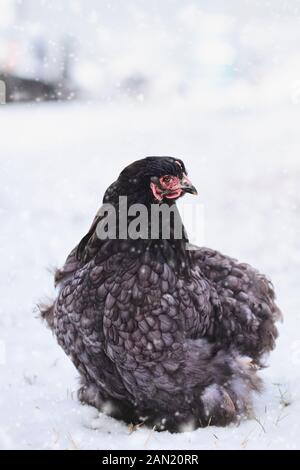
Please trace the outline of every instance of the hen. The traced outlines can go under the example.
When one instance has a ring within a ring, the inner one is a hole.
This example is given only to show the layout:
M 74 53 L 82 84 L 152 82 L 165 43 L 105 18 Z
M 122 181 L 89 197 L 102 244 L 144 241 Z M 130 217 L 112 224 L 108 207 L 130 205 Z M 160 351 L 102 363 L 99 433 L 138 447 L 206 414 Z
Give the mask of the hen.
M 180 238 L 175 237 L 173 218 L 168 238 L 162 237 L 164 221 L 160 218 L 158 237 L 99 237 L 99 228 L 105 217 L 99 211 L 88 233 L 68 257 L 64 266 L 56 272 L 55 283 L 58 289 L 57 297 L 52 305 L 41 307 L 41 312 L 56 336 L 59 344 L 74 363 L 81 377 L 81 387 L 78 393 L 79 400 L 128 423 L 153 425 L 158 430 L 178 431 L 210 425 L 225 425 L 251 414 L 251 394 L 262 387 L 256 370 L 263 364 L 263 356 L 274 348 L 277 331 L 275 323 L 281 314 L 275 303 L 273 288 L 268 280 L 249 265 L 240 263 L 211 249 L 191 247 L 184 229 Z M 128 166 L 106 192 L 104 202 L 116 209 L 116 228 L 120 229 L 120 196 L 126 196 L 128 207 L 138 203 L 149 209 L 166 204 L 171 208 L 176 208 L 176 200 L 187 192 L 197 193 L 189 180 L 183 161 L 169 157 L 147 157 Z M 129 216 L 126 229 L 132 220 Z

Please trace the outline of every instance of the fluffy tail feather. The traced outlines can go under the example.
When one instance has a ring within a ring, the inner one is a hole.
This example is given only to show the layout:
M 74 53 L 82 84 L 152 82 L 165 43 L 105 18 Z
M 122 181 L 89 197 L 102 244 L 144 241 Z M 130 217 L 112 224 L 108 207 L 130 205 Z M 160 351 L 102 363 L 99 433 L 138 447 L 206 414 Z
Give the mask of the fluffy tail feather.
M 51 330 L 54 328 L 54 304 L 53 300 L 48 302 L 42 302 L 38 304 L 38 308 L 40 313 L 41 318 L 47 322 L 48 326 Z

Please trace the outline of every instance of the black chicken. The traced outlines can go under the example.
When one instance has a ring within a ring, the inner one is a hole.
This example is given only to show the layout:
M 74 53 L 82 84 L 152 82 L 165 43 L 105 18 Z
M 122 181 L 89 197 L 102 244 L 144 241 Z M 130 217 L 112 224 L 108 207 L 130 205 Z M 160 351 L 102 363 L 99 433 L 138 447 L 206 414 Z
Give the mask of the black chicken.
M 70 357 L 80 374 L 82 385 L 78 393 L 81 402 L 91 405 L 129 423 L 156 426 L 157 430 L 179 431 L 191 426 L 224 425 L 249 415 L 251 408 L 251 392 L 260 390 L 261 382 L 256 372 L 263 364 L 263 355 L 273 349 L 278 332 L 274 324 L 281 314 L 274 302 L 274 292 L 269 281 L 249 265 L 240 263 L 211 249 L 191 247 L 184 230 L 180 239 L 175 238 L 173 221 L 168 239 L 163 239 L 161 225 L 158 239 L 148 238 L 131 239 L 109 238 L 105 240 L 99 238 L 97 228 L 104 216 L 98 213 L 88 233 L 68 257 L 64 267 L 56 272 L 55 283 L 58 288 L 57 298 L 51 306 L 41 308 L 41 312 L 56 336 L 59 344 Z M 120 223 L 119 196 L 127 196 L 128 206 L 137 203 L 147 206 L 166 204 L 172 207 L 185 192 L 197 193 L 188 178 L 184 164 L 181 160 L 168 157 L 147 157 L 128 166 L 106 192 L 103 202 L 112 204 L 117 210 L 116 225 Z

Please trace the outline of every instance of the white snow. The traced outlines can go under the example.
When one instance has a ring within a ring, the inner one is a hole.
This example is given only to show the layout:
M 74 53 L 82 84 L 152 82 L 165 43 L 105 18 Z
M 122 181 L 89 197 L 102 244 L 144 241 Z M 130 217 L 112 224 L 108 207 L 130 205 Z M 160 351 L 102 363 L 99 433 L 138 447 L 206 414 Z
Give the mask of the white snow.
M 259 102 L 242 111 L 236 111 L 227 106 L 217 111 L 208 108 L 204 110 L 192 102 L 174 100 L 165 106 L 127 102 L 108 105 L 80 103 L 75 104 L 15 105 L 0 108 L 0 219 L 1 298 L 0 315 L 0 447 L 6 449 L 249 449 L 259 448 L 295 449 L 300 447 L 300 340 L 299 277 L 300 253 L 299 134 L 298 125 L 299 107 L 289 102 L 281 104 L 280 108 L 264 106 L 259 113 Z M 189 175 L 199 192 L 199 200 L 205 207 L 205 244 L 252 264 L 270 276 L 274 283 L 285 319 L 276 350 L 270 357 L 270 367 L 261 373 L 265 383 L 265 392 L 255 400 L 256 418 L 228 428 L 211 427 L 181 434 L 158 433 L 142 428 L 131 434 L 126 425 L 81 405 L 76 400 L 77 373 L 70 361 L 60 349 L 51 333 L 39 319 L 35 304 L 46 295 L 53 296 L 51 268 L 62 264 L 66 256 L 88 228 L 101 202 L 104 190 L 117 176 L 124 165 L 142 156 L 164 154 L 181 156 L 189 169 Z

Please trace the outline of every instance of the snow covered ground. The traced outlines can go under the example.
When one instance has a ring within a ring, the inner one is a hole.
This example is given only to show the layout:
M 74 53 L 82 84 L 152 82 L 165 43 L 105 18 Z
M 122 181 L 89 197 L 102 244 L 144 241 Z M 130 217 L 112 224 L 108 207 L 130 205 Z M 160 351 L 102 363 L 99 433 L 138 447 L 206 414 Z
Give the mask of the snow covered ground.
M 300 449 L 300 331 L 299 279 L 300 257 L 300 204 L 299 181 L 300 176 L 299 105 L 287 102 L 278 106 L 250 106 L 236 108 L 228 106 L 203 112 L 199 104 L 175 100 L 166 104 L 118 103 L 109 105 L 69 104 L 1 107 L 0 112 L 0 407 L 0 448 L 9 449 Z M 36 303 L 47 295 L 53 295 L 51 269 L 62 264 L 67 254 L 85 232 L 100 204 L 104 190 L 117 176 L 124 165 L 142 156 L 163 154 L 181 156 L 187 165 L 191 179 L 198 188 L 200 200 L 205 206 L 205 244 L 256 266 L 273 280 L 285 319 L 276 351 L 270 356 L 270 367 L 261 373 L 265 383 L 265 392 L 255 399 L 256 418 L 224 429 L 213 427 L 175 435 L 142 429 L 131 434 L 125 425 L 99 413 L 95 409 L 81 406 L 76 399 L 77 373 L 69 360 L 60 349 L 51 334 L 37 317 Z

